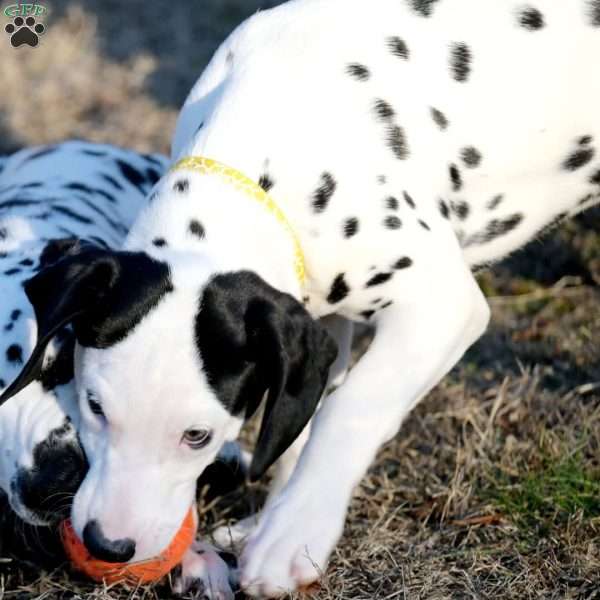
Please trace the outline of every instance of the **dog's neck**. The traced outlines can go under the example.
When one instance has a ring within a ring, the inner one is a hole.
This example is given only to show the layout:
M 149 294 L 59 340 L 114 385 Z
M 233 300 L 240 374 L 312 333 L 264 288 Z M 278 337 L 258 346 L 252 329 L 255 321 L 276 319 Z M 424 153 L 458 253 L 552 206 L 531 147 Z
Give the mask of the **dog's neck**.
M 125 242 L 125 249 L 141 249 L 158 258 L 167 258 L 172 253 L 194 255 L 204 260 L 217 272 L 244 270 L 253 271 L 273 287 L 290 294 L 300 301 L 302 294 L 301 285 L 296 268 L 296 248 L 293 237 L 273 213 L 251 196 L 218 176 L 200 174 L 186 169 L 167 174 L 163 180 L 149 206 L 143 210 Z

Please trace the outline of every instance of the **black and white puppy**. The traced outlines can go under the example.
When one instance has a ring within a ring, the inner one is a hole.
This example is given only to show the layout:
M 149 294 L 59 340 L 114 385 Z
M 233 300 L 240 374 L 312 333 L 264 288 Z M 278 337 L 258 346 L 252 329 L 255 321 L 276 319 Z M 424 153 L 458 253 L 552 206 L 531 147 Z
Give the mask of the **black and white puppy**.
M 337 349 L 319 318 L 333 315 L 343 357 L 352 319 L 376 323 L 376 338 L 345 381 L 322 402 L 293 475 L 267 506 L 243 553 L 242 583 L 250 594 L 275 596 L 317 579 L 342 531 L 346 509 L 353 490 L 383 442 L 395 434 L 407 413 L 450 369 L 487 326 L 490 311 L 471 271 L 517 249 L 549 224 L 594 204 L 599 199 L 600 79 L 594 76 L 594 58 L 600 55 L 600 6 L 598 0 L 537 0 L 534 8 L 517 0 L 295 0 L 250 18 L 224 43 L 192 91 L 180 115 L 173 148 L 173 158 L 191 157 L 162 179 L 120 251 L 86 249 L 44 270 L 25 285 L 39 322 L 38 348 L 5 398 L 39 375 L 44 346 L 69 321 L 77 337 L 75 369 L 82 421 L 81 436 L 91 467 L 75 498 L 72 515 L 76 530 L 92 548 L 101 546 L 116 560 L 140 560 L 162 549 L 178 527 L 192 499 L 195 479 L 212 460 L 223 441 L 233 439 L 268 389 L 264 419 L 251 471 L 256 478 L 284 452 L 297 456 L 303 433 L 318 404 Z

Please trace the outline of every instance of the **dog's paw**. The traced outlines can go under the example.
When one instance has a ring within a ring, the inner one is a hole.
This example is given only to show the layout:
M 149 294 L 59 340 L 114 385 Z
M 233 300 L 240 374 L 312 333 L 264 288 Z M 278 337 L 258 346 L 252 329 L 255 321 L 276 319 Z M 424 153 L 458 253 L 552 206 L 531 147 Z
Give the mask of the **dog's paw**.
M 29 16 L 24 20 L 20 15 L 14 18 L 12 23 L 8 23 L 5 27 L 5 31 L 10 37 L 11 45 L 15 48 L 25 44 L 34 47 L 38 45 L 39 40 L 39 36 L 45 32 L 45 26 L 41 23 L 36 23 L 35 17 Z
M 258 525 L 258 521 L 259 515 L 251 515 L 231 525 L 222 526 L 216 529 L 212 534 L 213 539 L 218 546 L 222 548 L 235 548 L 244 542 Z
M 179 572 L 174 577 L 172 588 L 175 595 L 191 598 L 214 600 L 234 600 L 236 583 L 235 564 L 228 564 L 220 554 L 210 545 L 202 542 L 195 542 L 192 547 L 184 556 Z
M 342 533 L 346 507 L 343 501 L 330 498 L 326 500 L 315 498 L 313 494 L 307 493 L 300 495 L 284 491 L 279 499 L 266 508 L 257 529 L 251 536 L 243 552 L 241 560 L 241 585 L 245 592 L 251 596 L 275 598 L 315 582 L 322 576 L 326 568 L 329 556 Z

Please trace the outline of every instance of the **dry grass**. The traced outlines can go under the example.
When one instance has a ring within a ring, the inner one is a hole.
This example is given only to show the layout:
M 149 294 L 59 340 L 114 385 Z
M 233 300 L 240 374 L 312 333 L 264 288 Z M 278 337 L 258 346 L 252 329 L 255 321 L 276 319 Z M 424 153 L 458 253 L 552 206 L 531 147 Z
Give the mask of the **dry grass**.
M 580 218 L 481 278 L 485 290 L 493 296 L 494 320 L 490 331 L 467 355 L 461 363 L 411 415 L 394 441 L 386 446 L 357 491 L 342 540 L 320 587 L 307 595 L 316 600 L 351 599 L 600 599 L 600 467 L 598 463 L 600 432 L 600 293 L 595 286 L 600 280 L 599 214 L 595 212 Z M 0 45 L 1 96 L 0 149 L 7 150 L 25 145 L 75 136 L 166 152 L 178 105 L 216 45 L 233 25 L 260 5 L 250 0 L 199 0 L 176 3 L 92 1 L 50 3 L 49 27 L 41 48 L 13 50 L 7 42 Z M 17 526 L 6 510 L 0 513 L 0 599 L 69 598 L 108 599 L 169 597 L 168 585 L 136 590 L 107 589 L 91 584 L 63 568 L 53 536 Z M 252 510 L 261 497 L 261 488 L 242 490 L 204 508 L 202 516 L 205 529 Z

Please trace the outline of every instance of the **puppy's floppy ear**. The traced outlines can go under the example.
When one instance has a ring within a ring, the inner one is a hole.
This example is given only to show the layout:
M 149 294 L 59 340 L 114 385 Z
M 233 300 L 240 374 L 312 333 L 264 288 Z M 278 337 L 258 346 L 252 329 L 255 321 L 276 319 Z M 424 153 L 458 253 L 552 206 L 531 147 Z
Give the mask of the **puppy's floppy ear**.
M 252 272 L 237 272 L 217 276 L 206 286 L 196 325 L 196 338 L 205 371 L 220 400 L 234 414 L 245 410 L 247 418 L 256 410 L 266 390 L 268 391 L 261 427 L 250 470 L 250 478 L 255 481 L 278 459 L 300 434 L 314 413 L 326 385 L 330 366 L 337 356 L 337 346 L 322 325 L 313 319 L 300 303 L 291 296 L 277 291 Z
M 168 267 L 142 253 L 120 252 L 99 249 L 88 244 L 70 246 L 62 259 L 42 270 L 35 276 L 24 283 L 25 292 L 34 309 L 38 331 L 38 339 L 32 354 L 19 375 L 0 397 L 0 405 L 20 391 L 33 381 L 40 378 L 46 348 L 56 333 L 67 324 L 72 324 L 78 341 L 84 346 L 105 347 L 123 338 L 132 327 L 139 322 L 150 307 L 156 304 L 164 292 L 172 289 L 168 280 Z

